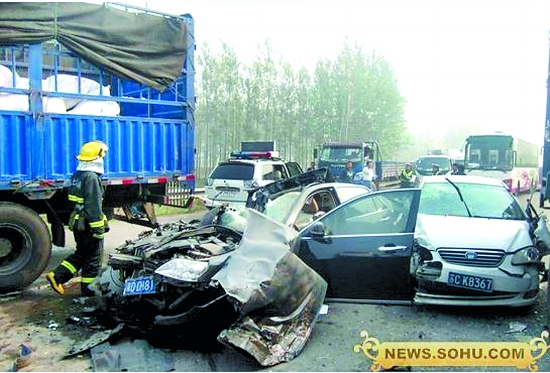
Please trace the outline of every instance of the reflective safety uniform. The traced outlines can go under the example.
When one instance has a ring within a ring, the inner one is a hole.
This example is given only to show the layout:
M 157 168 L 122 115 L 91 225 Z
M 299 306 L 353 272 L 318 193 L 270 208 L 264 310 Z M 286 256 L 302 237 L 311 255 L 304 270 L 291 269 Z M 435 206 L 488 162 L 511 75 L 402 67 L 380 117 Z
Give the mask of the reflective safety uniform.
M 95 280 L 99 272 L 100 265 L 103 248 L 103 235 L 109 230 L 107 219 L 102 211 L 102 203 L 104 191 L 99 175 L 91 171 L 76 171 L 72 177 L 68 197 L 69 201 L 74 202 L 74 208 L 69 220 L 69 227 L 73 232 L 76 244 L 76 251 L 65 259 L 61 263 L 54 271 L 55 282 L 60 285 L 71 279 L 81 269 L 81 285 L 82 295 L 93 295 L 93 291 L 87 286 Z M 62 285 L 60 293 L 64 293 L 63 288 Z
M 411 170 L 404 169 L 400 175 L 399 177 L 400 181 L 400 184 L 401 188 L 409 188 L 413 186 L 413 182 L 414 172 L 411 168 Z

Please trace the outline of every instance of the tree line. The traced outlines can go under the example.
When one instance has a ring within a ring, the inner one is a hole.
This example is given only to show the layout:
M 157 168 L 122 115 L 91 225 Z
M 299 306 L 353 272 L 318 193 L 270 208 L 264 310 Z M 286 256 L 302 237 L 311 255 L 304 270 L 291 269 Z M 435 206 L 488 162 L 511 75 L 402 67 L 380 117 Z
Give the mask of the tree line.
M 403 147 L 409 146 L 409 136 L 404 117 L 405 101 L 391 66 L 382 56 L 374 52 L 365 53 L 360 46 L 345 43 L 335 60 L 323 59 L 318 61 L 312 73 L 304 67 L 296 68 L 280 56 L 276 56 L 269 43 L 265 43 L 258 51 L 258 55 L 248 65 L 242 62 L 233 48 L 222 42 L 221 52 L 213 53 L 206 43 L 197 54 L 196 94 L 197 98 L 195 114 L 196 131 L 195 142 L 196 150 L 196 175 L 199 180 L 204 180 L 212 169 L 221 161 L 225 161 L 231 152 L 240 149 L 241 141 L 262 140 L 276 140 L 277 149 L 283 158 L 299 162 L 305 168 L 313 159 L 313 149 L 326 141 L 350 141 L 375 140 L 379 142 L 384 159 L 393 159 Z

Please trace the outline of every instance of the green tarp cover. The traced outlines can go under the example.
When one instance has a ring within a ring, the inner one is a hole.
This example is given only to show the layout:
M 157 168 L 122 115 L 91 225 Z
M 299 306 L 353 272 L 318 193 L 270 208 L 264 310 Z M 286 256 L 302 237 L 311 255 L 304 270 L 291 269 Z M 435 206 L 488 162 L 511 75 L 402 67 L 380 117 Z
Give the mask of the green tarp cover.
M 30 44 L 54 39 L 92 64 L 103 66 L 115 74 L 141 83 L 161 91 L 171 84 L 181 73 L 186 54 L 187 34 L 186 24 L 182 19 L 165 17 L 143 13 L 129 12 L 104 5 L 100 5 L 76 2 L 66 3 L 45 2 L 11 3 L 1 2 L 0 7 L 0 45 Z

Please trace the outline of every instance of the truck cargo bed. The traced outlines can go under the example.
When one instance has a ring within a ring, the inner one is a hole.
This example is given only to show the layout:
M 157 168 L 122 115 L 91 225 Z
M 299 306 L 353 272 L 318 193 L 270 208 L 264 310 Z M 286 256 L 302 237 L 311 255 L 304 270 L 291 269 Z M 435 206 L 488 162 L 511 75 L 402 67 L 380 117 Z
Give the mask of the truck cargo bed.
M 84 55 L 78 54 L 64 45 L 63 38 L 35 43 L 10 43 L 3 39 L 2 23 L 0 19 L 0 38 L 4 45 L 0 49 L 0 166 L 0 190 L 19 189 L 23 186 L 36 186 L 44 183 L 60 188 L 66 186 L 77 165 L 75 157 L 84 142 L 101 139 L 109 148 L 103 177 L 106 184 L 155 182 L 160 178 L 167 180 L 187 180 L 189 188 L 194 189 L 194 63 L 194 27 L 192 16 L 170 16 L 142 10 L 138 24 L 128 10 L 139 12 L 140 8 L 111 9 L 91 4 L 61 3 L 53 7 L 37 5 L 36 11 L 46 14 L 55 10 L 60 35 L 67 31 L 67 39 L 81 31 L 78 27 L 71 29 L 77 16 L 87 21 L 97 11 L 97 30 L 107 37 L 118 29 L 101 29 L 102 17 L 112 17 L 125 21 L 130 29 L 143 32 L 145 26 L 139 28 L 142 21 L 166 33 L 165 39 L 173 35 L 174 43 L 163 40 L 166 49 L 175 44 L 179 50 L 167 52 L 168 56 L 178 53 L 181 74 L 171 82 L 161 77 L 151 85 L 145 85 L 155 73 L 152 60 L 142 66 L 137 65 L 148 53 L 157 53 L 158 43 L 144 42 L 141 51 L 129 51 L 127 45 L 120 45 L 121 53 L 128 52 L 127 67 L 124 59 L 113 62 L 108 61 L 111 55 L 105 55 L 105 65 L 89 63 L 107 48 L 113 48 L 112 55 L 116 55 L 116 45 L 98 45 L 102 42 L 92 38 L 83 50 L 97 48 L 96 54 Z M 25 22 L 23 30 L 32 30 L 35 24 L 32 18 L 26 19 L 23 14 L 20 19 L 13 15 L 11 23 Z M 130 79 L 118 71 L 134 71 L 137 80 Z M 8 4 L 1 6 L 17 11 Z M 143 66 L 143 77 L 137 70 Z M 130 38 L 127 32 L 119 37 Z M 173 59 L 165 65 L 175 65 Z M 22 39 L 27 37 L 22 30 Z
M 0 189 L 9 189 L 16 182 L 24 183 L 40 179 L 67 183 L 75 169 L 77 161 L 75 157 L 83 143 L 91 139 L 101 139 L 109 145 L 109 151 L 106 160 L 106 170 L 105 179 L 138 179 L 165 176 L 182 176 L 192 172 L 193 158 L 193 132 L 193 125 L 186 121 L 157 118 L 91 116 L 83 115 L 57 114 L 44 114 L 42 125 L 38 126 L 30 113 L 0 111 L 0 146 L 3 150 L 0 165 Z

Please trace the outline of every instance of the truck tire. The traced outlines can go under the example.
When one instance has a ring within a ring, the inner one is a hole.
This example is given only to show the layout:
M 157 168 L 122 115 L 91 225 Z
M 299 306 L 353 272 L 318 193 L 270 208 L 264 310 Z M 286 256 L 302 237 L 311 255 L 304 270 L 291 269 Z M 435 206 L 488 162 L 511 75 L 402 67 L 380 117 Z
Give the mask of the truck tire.
M 8 202 L 0 202 L 0 293 L 4 293 L 22 290 L 39 277 L 46 267 L 51 255 L 52 245 L 49 231 L 45 223 L 36 212 L 29 208 L 19 204 Z

